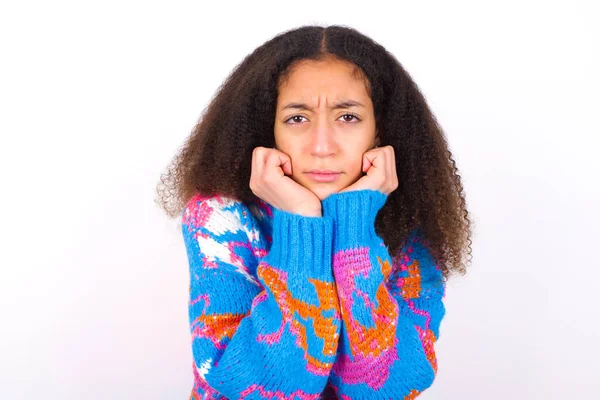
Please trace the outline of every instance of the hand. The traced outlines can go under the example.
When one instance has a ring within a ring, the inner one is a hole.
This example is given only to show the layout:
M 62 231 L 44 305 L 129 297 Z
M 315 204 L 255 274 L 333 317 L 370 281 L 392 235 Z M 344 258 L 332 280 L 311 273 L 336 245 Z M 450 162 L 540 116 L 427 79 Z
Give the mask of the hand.
M 363 154 L 362 167 L 362 171 L 367 173 L 353 184 L 342 190 L 338 193 L 361 190 L 376 190 L 382 192 L 387 195 L 395 190 L 398 186 L 398 181 L 396 169 L 396 161 L 393 147 L 388 145 L 383 147 L 371 149 Z
M 288 212 L 308 216 L 322 216 L 321 204 L 319 198 L 310 190 L 292 180 L 288 175 L 292 176 L 292 167 L 291 158 L 286 154 L 278 150 L 262 147 L 257 147 L 253 150 L 252 159 L 252 163 L 251 176 L 249 185 L 253 193 L 276 208 Z

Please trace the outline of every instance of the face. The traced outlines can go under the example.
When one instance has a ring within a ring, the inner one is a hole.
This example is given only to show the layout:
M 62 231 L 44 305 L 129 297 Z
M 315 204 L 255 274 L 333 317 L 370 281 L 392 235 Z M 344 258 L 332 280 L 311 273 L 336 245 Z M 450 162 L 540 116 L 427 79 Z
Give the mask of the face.
M 318 61 L 306 60 L 296 66 L 284 81 L 279 89 L 274 129 L 276 148 L 290 156 L 292 163 L 292 180 L 314 192 L 321 200 L 355 183 L 362 175 L 362 155 L 377 144 L 374 113 L 372 101 L 368 95 L 364 80 L 353 75 L 353 67 L 349 64 L 335 60 Z M 318 174 L 314 172 L 325 171 L 330 174 Z

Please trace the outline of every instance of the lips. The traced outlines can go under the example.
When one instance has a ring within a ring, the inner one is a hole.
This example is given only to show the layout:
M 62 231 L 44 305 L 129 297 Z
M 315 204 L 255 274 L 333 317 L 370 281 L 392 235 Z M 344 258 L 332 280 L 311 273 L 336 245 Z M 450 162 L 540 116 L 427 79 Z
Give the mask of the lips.
M 313 171 L 308 171 L 307 174 L 311 179 L 317 182 L 332 182 L 338 179 L 338 178 L 341 174 L 341 173 L 331 170 L 311 170 Z
M 320 174 L 335 174 L 339 173 L 339 172 L 332 170 L 311 170 L 307 172 L 309 173 Z

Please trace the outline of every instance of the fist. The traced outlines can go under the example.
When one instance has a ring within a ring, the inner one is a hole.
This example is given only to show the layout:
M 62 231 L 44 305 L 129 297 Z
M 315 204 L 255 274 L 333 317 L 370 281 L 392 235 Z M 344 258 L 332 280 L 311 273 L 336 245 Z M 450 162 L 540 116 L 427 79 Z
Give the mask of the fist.
M 387 195 L 394 191 L 398 186 L 398 181 L 396 169 L 396 162 L 394 148 L 390 145 L 382 147 L 374 148 L 364 153 L 362 161 L 362 171 L 367 174 L 362 177 L 353 184 L 342 190 L 338 193 L 360 190 L 377 190 Z
M 291 158 L 286 154 L 276 149 L 257 147 L 253 150 L 250 183 L 250 188 L 254 194 L 276 208 L 288 212 L 308 216 L 322 216 L 320 200 L 313 192 L 299 184 L 289 177 L 293 175 Z

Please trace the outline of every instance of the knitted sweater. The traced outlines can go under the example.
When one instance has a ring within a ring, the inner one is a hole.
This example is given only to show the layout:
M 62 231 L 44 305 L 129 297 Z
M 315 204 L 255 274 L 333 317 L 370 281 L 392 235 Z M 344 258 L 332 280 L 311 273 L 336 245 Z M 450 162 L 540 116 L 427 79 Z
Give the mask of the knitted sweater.
M 189 317 L 193 357 L 194 386 L 189 399 L 320 399 L 325 391 L 343 399 L 413 399 L 432 384 L 437 370 L 434 346 L 445 310 L 442 300 L 445 294 L 445 284 L 440 270 L 417 230 L 412 233 L 406 246 L 393 259 L 373 226 L 377 214 L 388 197 L 379 191 L 361 190 L 334 194 L 322 201 L 323 217 L 308 217 L 282 211 L 259 199 L 246 203 L 220 196 L 206 197 L 198 194 L 189 201 L 182 213 L 182 231 L 190 267 Z

